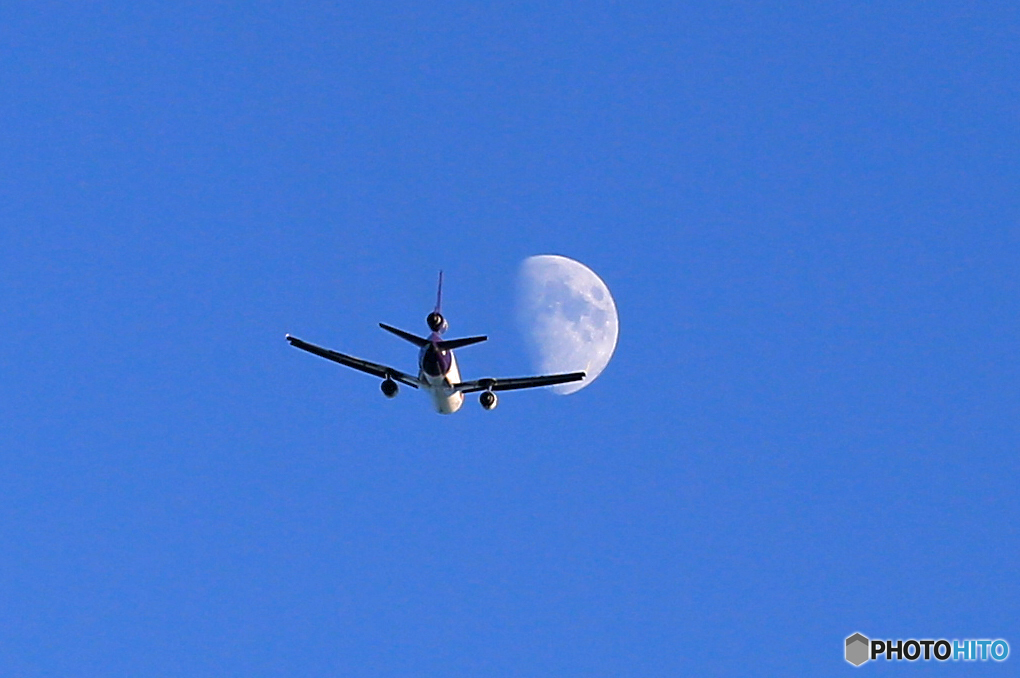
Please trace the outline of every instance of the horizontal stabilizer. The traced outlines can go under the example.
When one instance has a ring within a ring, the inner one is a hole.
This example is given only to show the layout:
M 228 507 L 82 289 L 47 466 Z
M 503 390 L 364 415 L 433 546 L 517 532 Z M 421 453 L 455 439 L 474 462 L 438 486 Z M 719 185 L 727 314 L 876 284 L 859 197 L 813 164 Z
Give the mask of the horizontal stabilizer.
M 380 327 L 411 343 L 412 343 L 419 347 L 425 346 L 431 342 L 429 340 L 390 326 L 383 323 L 379 323 Z
M 448 340 L 444 340 L 436 342 L 436 346 L 441 350 L 450 350 L 478 343 L 482 342 L 487 340 L 487 336 L 476 336 L 472 337 Z

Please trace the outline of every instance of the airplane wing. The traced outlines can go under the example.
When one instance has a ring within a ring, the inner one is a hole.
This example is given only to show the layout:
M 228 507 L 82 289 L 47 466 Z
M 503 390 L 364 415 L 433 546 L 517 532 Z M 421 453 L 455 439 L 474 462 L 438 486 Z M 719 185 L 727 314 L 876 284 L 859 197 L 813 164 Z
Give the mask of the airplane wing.
M 512 390 L 548 386 L 582 380 L 585 376 L 585 372 L 575 372 L 562 374 L 513 378 L 487 378 L 471 381 L 462 382 L 454 386 L 455 390 L 464 393 L 469 393 L 487 390 L 495 391 Z
M 400 382 L 417 389 L 420 384 L 419 380 L 415 377 L 390 367 L 374 363 L 317 346 L 303 341 L 288 334 L 286 338 L 291 345 L 332 361 L 381 378 L 389 378 Z

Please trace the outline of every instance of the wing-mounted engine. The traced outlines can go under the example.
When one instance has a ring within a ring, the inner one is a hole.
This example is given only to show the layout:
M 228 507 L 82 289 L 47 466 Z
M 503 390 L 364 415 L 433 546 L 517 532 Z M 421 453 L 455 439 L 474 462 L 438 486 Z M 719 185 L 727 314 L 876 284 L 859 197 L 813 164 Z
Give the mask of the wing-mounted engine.
M 396 382 L 390 378 L 386 378 L 381 384 L 381 392 L 388 398 L 393 398 L 398 394 L 399 388 Z
M 484 390 L 479 397 L 479 401 L 484 410 L 494 410 L 498 404 L 498 398 L 494 392 L 490 390 Z

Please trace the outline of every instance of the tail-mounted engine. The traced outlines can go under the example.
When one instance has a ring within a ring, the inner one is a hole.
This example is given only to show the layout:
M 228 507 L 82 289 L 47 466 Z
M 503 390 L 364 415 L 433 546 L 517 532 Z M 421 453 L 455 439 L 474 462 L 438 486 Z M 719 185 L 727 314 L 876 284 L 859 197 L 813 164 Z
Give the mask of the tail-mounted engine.
M 381 392 L 388 398 L 392 398 L 397 395 L 399 388 L 396 382 L 389 378 L 388 378 L 381 383 Z
M 448 324 L 446 320 L 438 311 L 434 311 L 427 316 L 426 320 L 430 330 L 439 334 L 443 334 L 448 328 Z
M 482 392 L 479 398 L 479 401 L 484 410 L 494 410 L 498 403 L 498 399 L 495 393 L 489 390 L 487 390 Z

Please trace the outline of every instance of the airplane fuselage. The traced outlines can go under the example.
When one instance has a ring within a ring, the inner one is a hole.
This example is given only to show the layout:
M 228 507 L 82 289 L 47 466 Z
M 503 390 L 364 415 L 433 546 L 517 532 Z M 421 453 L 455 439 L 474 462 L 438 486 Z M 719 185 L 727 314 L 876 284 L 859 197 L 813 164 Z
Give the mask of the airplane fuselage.
M 438 333 L 433 332 L 429 338 L 431 343 L 422 347 L 419 353 L 419 377 L 427 389 L 434 408 L 440 414 L 453 414 L 463 405 L 464 394 L 452 388 L 462 380 L 453 350 L 441 350 L 434 343 L 442 339 Z

